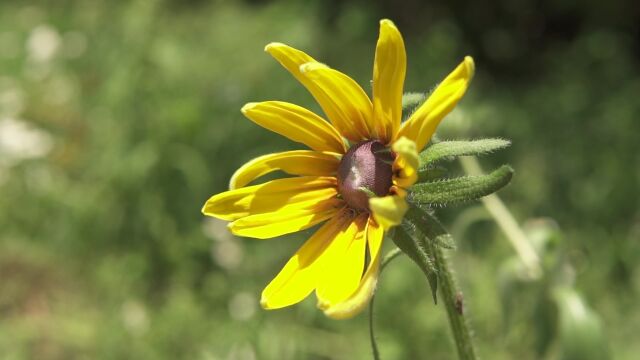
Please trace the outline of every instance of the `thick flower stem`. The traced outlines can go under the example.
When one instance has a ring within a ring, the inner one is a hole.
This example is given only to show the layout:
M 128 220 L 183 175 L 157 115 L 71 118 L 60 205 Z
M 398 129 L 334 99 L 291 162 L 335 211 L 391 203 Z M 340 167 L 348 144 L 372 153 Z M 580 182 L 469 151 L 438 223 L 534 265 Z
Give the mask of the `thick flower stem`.
M 451 329 L 454 337 L 459 359 L 464 360 L 477 359 L 476 354 L 468 322 L 465 316 L 464 302 L 462 293 L 457 286 L 454 276 L 450 266 L 450 263 L 441 246 L 431 246 L 435 259 L 436 266 L 439 271 L 439 283 L 440 293 L 446 309 Z
M 450 262 L 445 253 L 444 246 L 437 240 L 450 236 L 439 221 L 432 214 L 418 206 L 412 205 L 407 214 L 407 221 L 410 225 L 408 229 L 413 229 L 413 238 L 416 242 L 416 249 L 422 248 L 425 253 L 430 255 L 432 265 L 427 264 L 427 260 L 424 261 L 423 271 L 427 273 L 434 271 L 437 275 L 437 286 L 440 292 L 441 299 L 445 306 L 459 359 L 464 360 L 473 360 L 477 358 L 471 335 L 471 330 L 465 312 L 463 296 L 456 283 Z M 421 257 L 416 257 L 420 262 Z

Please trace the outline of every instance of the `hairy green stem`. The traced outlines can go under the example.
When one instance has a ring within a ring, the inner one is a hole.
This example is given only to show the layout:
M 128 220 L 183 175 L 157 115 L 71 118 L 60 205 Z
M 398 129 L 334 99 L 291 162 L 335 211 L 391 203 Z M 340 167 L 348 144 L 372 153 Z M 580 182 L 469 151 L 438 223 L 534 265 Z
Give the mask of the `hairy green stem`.
M 450 235 L 438 220 L 427 210 L 412 204 L 406 216 L 407 220 L 415 226 L 414 235 L 418 241 L 426 247 L 427 253 L 431 255 L 437 273 L 438 287 L 441 299 L 445 306 L 459 359 L 464 360 L 475 360 L 477 357 L 472 339 L 470 327 L 465 313 L 463 296 L 456 283 L 451 265 L 442 246 L 436 240 L 440 237 Z
M 472 360 L 477 359 L 470 329 L 465 313 L 463 296 L 457 285 L 448 259 L 444 253 L 442 247 L 433 245 L 430 246 L 435 258 L 436 266 L 439 271 L 439 278 L 440 282 L 439 287 L 441 296 L 446 309 L 450 325 L 454 338 L 459 360 Z

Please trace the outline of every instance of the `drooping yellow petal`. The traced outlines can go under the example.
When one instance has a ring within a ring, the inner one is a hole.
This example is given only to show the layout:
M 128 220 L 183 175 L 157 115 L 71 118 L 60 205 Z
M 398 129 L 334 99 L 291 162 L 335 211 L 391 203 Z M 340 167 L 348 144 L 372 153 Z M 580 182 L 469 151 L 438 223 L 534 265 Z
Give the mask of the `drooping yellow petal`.
M 318 280 L 318 285 L 316 290 L 316 294 L 318 299 L 318 307 L 322 309 L 328 308 L 338 303 L 343 301 L 353 293 L 358 288 L 364 270 L 366 247 L 366 226 L 368 218 L 368 214 L 360 214 L 353 222 L 346 231 L 335 238 L 332 243 L 327 249 L 323 258 L 322 267 L 322 274 Z
M 273 180 L 262 184 L 250 186 L 228 191 L 212 196 L 204 205 L 202 212 L 206 215 L 229 221 L 233 221 L 246 216 L 294 208 L 307 208 L 323 200 L 337 196 L 336 177 L 305 176 Z
M 346 231 L 353 219 L 352 211 L 344 209 L 333 218 L 319 228 L 314 234 L 295 254 L 286 264 L 276 277 L 267 286 L 262 293 L 261 302 L 262 307 L 266 309 L 276 309 L 291 305 L 301 301 L 311 293 L 315 288 L 322 269 L 321 263 L 323 255 L 326 249 L 340 233 Z
M 303 230 L 322 222 L 334 216 L 344 205 L 344 201 L 336 198 L 323 200 L 306 208 L 290 208 L 281 210 L 274 212 L 251 215 L 241 218 L 229 224 L 229 228 L 233 234 L 239 236 L 250 237 L 260 239 L 267 239 Z
M 396 136 L 397 139 L 403 136 L 415 142 L 418 152 L 427 144 L 441 120 L 453 109 L 464 94 L 474 74 L 475 66 L 472 58 L 467 56 L 461 64 L 440 83 L 424 104 L 420 106 L 402 126 Z
M 402 115 L 402 102 L 403 88 L 406 71 L 406 54 L 403 39 L 399 31 L 390 20 L 385 19 L 380 21 L 380 32 L 376 48 L 373 73 L 373 102 L 375 129 L 379 137 L 384 142 L 391 140 L 400 127 Z
M 374 197 L 369 200 L 369 206 L 374 219 L 381 226 L 386 230 L 401 223 L 404 216 L 408 208 L 408 206 L 405 199 L 398 195 L 389 195 L 384 197 Z
M 396 155 L 393 165 L 394 174 L 393 183 L 398 186 L 406 189 L 415 183 L 418 177 L 419 157 L 416 149 L 416 145 L 413 141 L 406 138 L 407 137 L 402 137 L 393 143 L 392 148 L 393 151 Z
M 277 101 L 268 101 L 257 103 L 248 103 L 241 110 L 245 116 L 260 126 L 284 136 L 292 140 L 306 145 L 314 150 L 341 153 L 345 153 L 345 145 L 340 135 L 333 126 L 314 113 L 302 107 L 289 103 Z
M 246 163 L 235 172 L 231 178 L 229 186 L 231 190 L 239 188 L 264 175 L 274 171 L 281 170 L 289 174 L 296 175 L 305 175 L 328 176 L 335 175 L 340 161 L 340 155 L 335 153 L 319 152 L 307 150 L 294 150 L 264 155 L 256 158 Z
M 333 125 L 345 137 L 354 142 L 372 138 L 373 120 L 373 109 L 370 99 L 361 87 L 350 77 L 343 73 L 316 62 L 309 62 L 300 66 L 300 71 L 302 75 L 312 82 L 314 90 L 314 96 Z
M 382 227 L 370 220 L 367 227 L 367 239 L 371 260 L 365 273 L 361 280 L 359 285 L 355 292 L 346 299 L 329 307 L 323 308 L 325 315 L 335 319 L 345 319 L 350 318 L 359 313 L 368 305 L 375 291 L 378 279 L 380 265 L 381 251 L 380 251 L 384 235 L 384 231 Z

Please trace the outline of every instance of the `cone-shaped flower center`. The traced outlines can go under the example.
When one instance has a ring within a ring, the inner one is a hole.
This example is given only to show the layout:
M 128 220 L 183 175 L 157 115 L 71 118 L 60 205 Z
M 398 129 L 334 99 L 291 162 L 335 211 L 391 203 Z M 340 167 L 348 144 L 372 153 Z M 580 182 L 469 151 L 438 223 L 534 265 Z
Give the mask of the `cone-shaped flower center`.
M 351 208 L 361 211 L 369 211 L 368 201 L 371 196 L 386 196 L 392 184 L 392 178 L 393 174 L 392 165 L 394 158 L 393 153 L 380 142 L 376 140 L 370 140 L 353 145 L 343 157 L 339 165 L 337 176 L 338 182 L 338 189 L 342 197 Z

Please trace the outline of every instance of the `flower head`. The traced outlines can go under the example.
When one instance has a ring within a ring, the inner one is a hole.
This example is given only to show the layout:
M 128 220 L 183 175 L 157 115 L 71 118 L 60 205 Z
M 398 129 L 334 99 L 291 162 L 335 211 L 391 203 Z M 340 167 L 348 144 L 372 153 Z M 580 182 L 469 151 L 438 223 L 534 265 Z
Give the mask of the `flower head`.
M 319 306 L 329 317 L 345 318 L 356 314 L 367 304 L 375 289 L 379 268 L 381 247 L 385 231 L 401 222 L 407 209 L 406 193 L 417 180 L 418 153 L 428 142 L 440 121 L 452 110 L 465 92 L 474 72 L 473 60 L 468 57 L 437 87 L 431 96 L 402 124 L 402 97 L 406 66 L 406 57 L 403 39 L 394 24 L 388 20 L 382 20 L 374 60 L 372 98 L 348 76 L 317 61 L 301 51 L 280 43 L 271 43 L 264 49 L 306 87 L 320 105 L 329 122 L 309 110 L 290 103 L 275 101 L 246 104 L 241 112 L 256 124 L 307 146 L 310 150 L 287 151 L 265 155 L 252 160 L 239 168 L 230 180 L 230 190 L 211 197 L 203 207 L 203 214 L 230 221 L 229 228 L 236 235 L 264 239 L 298 231 L 323 223 L 286 264 L 280 272 L 263 291 L 261 303 L 265 309 L 275 309 L 298 303 L 315 290 Z M 255 179 L 278 169 L 293 176 L 251 185 Z

